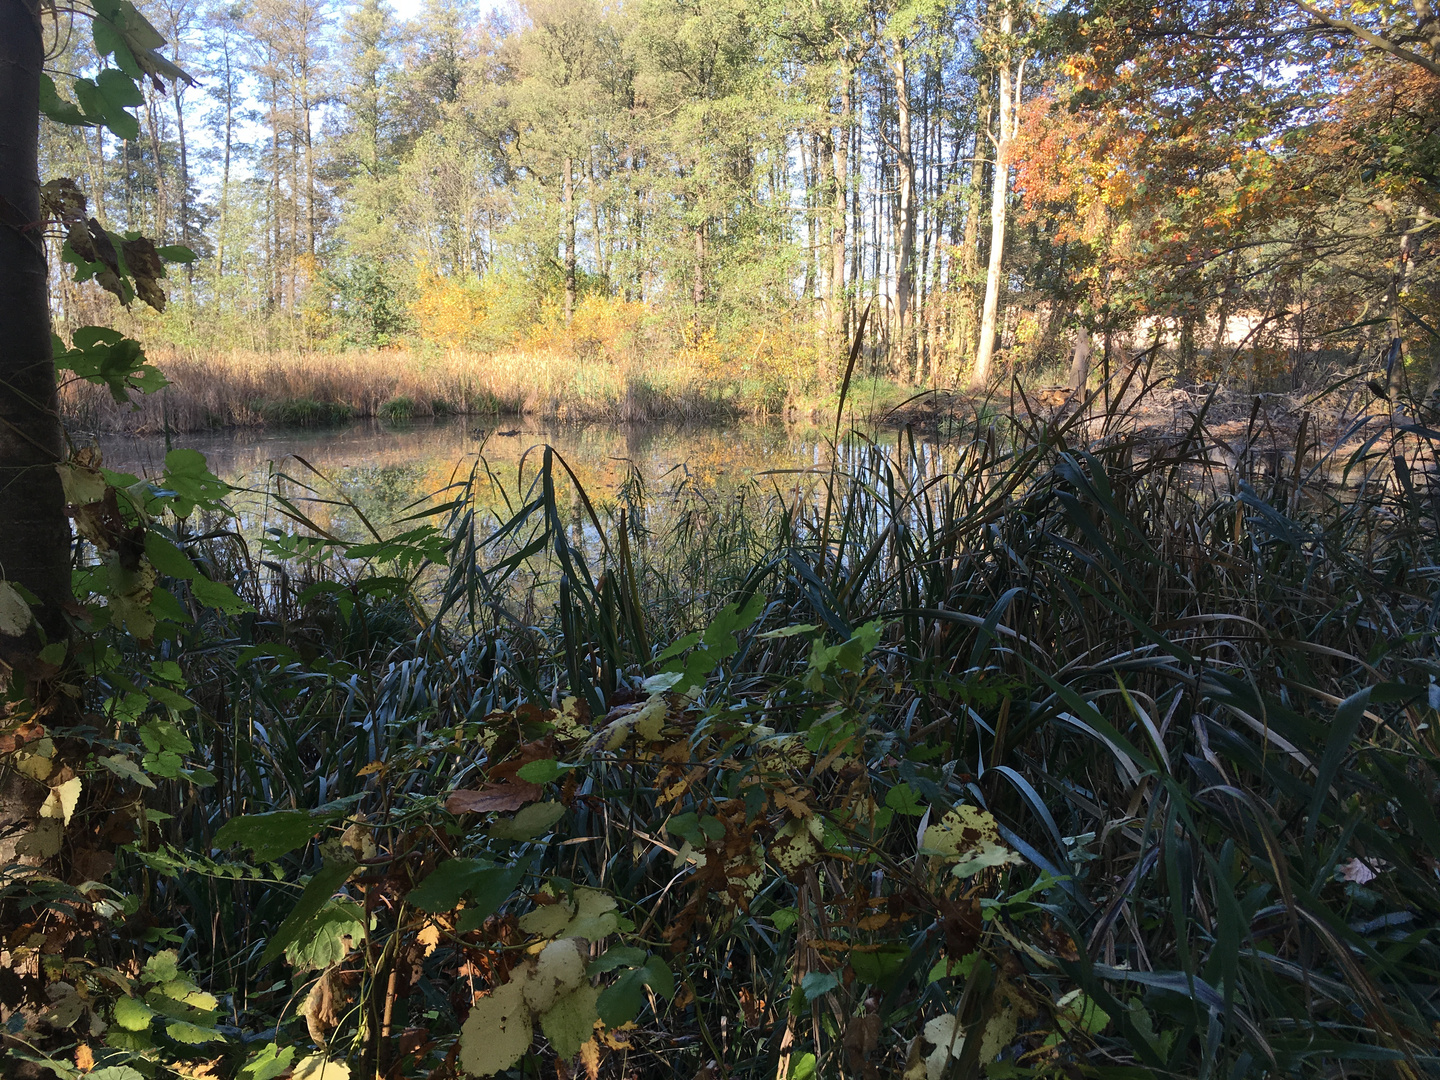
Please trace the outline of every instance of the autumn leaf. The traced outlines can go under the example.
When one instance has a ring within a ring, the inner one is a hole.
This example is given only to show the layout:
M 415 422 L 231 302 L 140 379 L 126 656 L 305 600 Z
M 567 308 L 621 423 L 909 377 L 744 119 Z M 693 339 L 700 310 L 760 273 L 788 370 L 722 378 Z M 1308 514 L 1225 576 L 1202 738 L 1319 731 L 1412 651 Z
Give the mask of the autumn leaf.
M 445 803 L 446 810 L 453 814 L 514 811 L 541 798 L 543 789 L 538 785 L 524 781 L 514 781 L 487 785 L 479 790 L 459 790 L 452 793 Z

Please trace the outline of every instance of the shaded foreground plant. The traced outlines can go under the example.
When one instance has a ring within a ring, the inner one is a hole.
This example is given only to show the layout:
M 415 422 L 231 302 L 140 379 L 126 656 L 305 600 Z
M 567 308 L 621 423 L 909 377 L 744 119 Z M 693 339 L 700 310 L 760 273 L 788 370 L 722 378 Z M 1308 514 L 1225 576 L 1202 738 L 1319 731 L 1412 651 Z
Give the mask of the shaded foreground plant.
M 147 741 L 104 746 L 134 764 L 139 832 L 102 902 L 130 915 L 106 947 L 192 973 L 191 1011 L 178 1018 L 164 978 L 134 975 L 121 996 L 94 971 L 74 973 L 89 996 L 70 1026 L 99 1062 L 138 1068 L 190 1059 L 273 1078 L 303 1060 L 370 1076 L 577 1069 L 617 1076 L 1423 1075 L 1436 1067 L 1437 769 L 1433 642 L 1436 505 L 1429 489 L 1436 434 L 1418 425 L 1381 432 L 1343 461 L 1299 436 L 1291 456 L 1210 462 L 1201 411 L 1188 438 L 1162 448 L 1114 436 L 1082 446 L 1079 421 L 1006 430 L 977 426 L 946 447 L 837 442 L 829 469 L 775 476 L 723 504 L 682 487 L 668 516 L 634 486 L 612 508 L 597 507 L 548 448 L 509 518 L 488 520 L 471 496 L 479 471 L 427 508 L 356 543 L 321 528 L 290 484 L 275 498 L 288 519 L 253 556 L 235 535 L 212 529 L 185 538 L 211 576 L 242 581 L 259 616 L 204 614 L 169 645 L 191 700 L 132 704 L 142 725 L 170 724 L 173 754 L 215 774 L 209 788 L 166 777 Z M 116 676 L 107 715 L 119 717 L 129 692 Z

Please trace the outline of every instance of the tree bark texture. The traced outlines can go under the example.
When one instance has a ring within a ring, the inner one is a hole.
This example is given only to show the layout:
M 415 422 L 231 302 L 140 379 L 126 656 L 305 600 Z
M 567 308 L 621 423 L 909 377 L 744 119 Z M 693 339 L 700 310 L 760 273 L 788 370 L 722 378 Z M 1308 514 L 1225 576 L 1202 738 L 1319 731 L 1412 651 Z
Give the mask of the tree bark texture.
M 44 51 L 37 0 L 0 0 L 0 120 L 0 341 L 5 345 L 0 351 L 0 576 L 25 587 L 39 599 L 35 617 L 49 640 L 60 640 L 67 633 L 63 606 L 70 598 L 70 534 L 57 464 L 62 460 L 62 436 L 53 363 L 38 171 L 38 97 Z M 0 636 L 0 663 L 11 664 L 30 650 L 34 642 Z

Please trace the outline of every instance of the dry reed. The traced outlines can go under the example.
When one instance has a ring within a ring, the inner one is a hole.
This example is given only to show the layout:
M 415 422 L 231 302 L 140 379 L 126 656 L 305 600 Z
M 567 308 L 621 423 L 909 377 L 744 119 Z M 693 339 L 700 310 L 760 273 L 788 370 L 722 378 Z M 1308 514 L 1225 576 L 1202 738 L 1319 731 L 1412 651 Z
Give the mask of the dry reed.
M 783 405 L 784 393 L 772 384 L 728 380 L 683 356 L 623 363 L 580 359 L 552 350 L 481 354 L 455 350 L 431 353 L 404 350 L 331 353 L 234 351 L 216 354 L 156 349 L 151 358 L 170 380 L 170 386 L 131 405 L 116 404 L 104 387 L 74 381 L 61 388 L 62 413 L 71 429 L 92 432 L 143 434 L 271 423 L 313 423 L 376 416 L 399 420 L 447 413 L 535 415 L 546 419 L 636 421 L 764 414 Z

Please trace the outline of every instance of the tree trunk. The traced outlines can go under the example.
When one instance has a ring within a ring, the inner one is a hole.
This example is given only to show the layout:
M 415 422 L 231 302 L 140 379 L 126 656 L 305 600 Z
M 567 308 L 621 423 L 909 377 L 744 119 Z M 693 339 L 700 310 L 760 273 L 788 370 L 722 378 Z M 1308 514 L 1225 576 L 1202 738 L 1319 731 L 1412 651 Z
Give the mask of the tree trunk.
M 1403 320 L 1401 316 L 1401 300 L 1408 283 L 1408 278 L 1415 247 L 1415 224 L 1412 220 L 1401 234 L 1396 269 L 1387 292 L 1387 300 L 1390 340 L 1385 359 L 1385 388 L 1388 395 L 1393 386 L 1397 365 L 1403 370 Z
M 694 235 L 694 248 L 693 303 L 695 311 L 696 323 L 695 333 L 697 341 L 700 333 L 699 323 L 700 311 L 703 304 L 705 292 L 704 285 L 704 267 L 706 251 L 705 223 L 702 221 L 695 226 Z
M 163 242 L 169 216 L 170 204 L 164 172 L 158 128 L 158 116 L 154 104 L 154 97 L 151 91 L 145 90 L 147 121 L 154 162 L 157 196 L 154 239 L 158 242 Z
M 1072 393 L 1083 394 L 1088 381 L 1090 365 L 1091 341 L 1088 328 L 1082 325 L 1078 328 L 1073 350 L 1068 385 Z
M 839 74 L 840 108 L 833 140 L 831 161 L 833 190 L 831 207 L 830 246 L 831 266 L 829 280 L 828 328 L 832 349 L 843 348 L 846 335 L 847 297 L 846 276 L 847 190 L 849 174 L 848 150 L 850 137 L 851 101 L 849 64 L 841 63 Z
M 984 304 L 982 309 L 979 338 L 971 382 L 972 388 L 983 388 L 989 381 L 997 333 L 997 320 L 1006 228 L 1008 185 L 1008 158 L 1015 120 L 1015 108 L 1009 58 L 1002 55 L 999 67 L 999 97 L 991 207 L 991 238 Z M 1001 13 L 999 29 L 1001 36 L 1009 36 L 1013 26 L 1012 14 L 1007 9 Z
M 899 367 L 908 373 L 914 344 L 911 312 L 914 288 L 914 259 L 916 220 L 915 182 L 916 174 L 911 135 L 911 116 L 904 39 L 897 39 L 891 68 L 896 98 L 897 133 L 896 146 L 896 165 L 898 185 L 896 256 L 896 298 L 894 339 L 899 351 Z
M 64 606 L 70 599 L 70 534 L 57 464 L 62 460 L 62 439 L 51 347 L 51 328 L 47 289 L 48 273 L 42 232 L 38 168 L 38 103 L 44 48 L 37 0 L 0 0 L 0 99 L 7 106 L 0 113 L 0 339 L 6 343 L 0 354 L 0 519 L 0 574 L 35 595 L 35 626 L 20 636 L 0 635 L 0 682 L 9 684 L 32 673 L 41 634 L 49 641 L 64 641 L 68 635 Z M 8 768 L 0 793 L 0 867 L 15 861 L 18 843 L 36 827 L 45 789 Z M 33 683 L 28 684 L 31 700 L 40 700 Z
M 959 311 L 954 324 L 951 346 L 952 353 L 958 358 L 968 353 L 975 340 L 977 313 L 977 279 L 979 260 L 981 201 L 983 170 L 981 149 L 990 123 L 989 79 L 981 83 L 976 107 L 974 144 L 966 187 L 966 213 L 963 232 L 959 295 Z M 957 384 L 961 370 L 957 367 L 955 372 Z
M 563 260 L 565 281 L 564 316 L 567 328 L 571 323 L 576 303 L 576 217 L 574 203 L 573 176 L 573 161 L 569 155 L 563 159 L 562 200 L 564 219 L 564 243 Z
M 219 199 L 218 234 L 217 241 L 217 280 L 223 280 L 225 265 L 225 250 L 230 181 L 231 161 L 233 141 L 233 97 L 228 69 L 226 75 L 226 87 L 224 103 L 224 132 L 222 156 L 222 172 Z
M 191 217 L 189 199 L 188 145 L 185 132 L 181 86 L 177 82 L 171 88 L 177 125 L 177 136 L 180 159 L 179 164 L 180 204 L 180 226 L 181 242 L 187 247 L 191 245 L 190 226 Z M 187 284 L 193 285 L 194 262 L 186 264 Z
M 67 632 L 61 605 L 70 599 L 70 535 L 57 466 L 62 458 L 62 439 L 52 355 L 46 262 L 41 229 L 38 166 L 38 94 L 44 52 L 36 0 L 0 0 L 0 97 L 7 105 L 0 113 L 0 340 L 6 343 L 0 354 L 0 498 L 0 575 L 32 592 L 41 602 L 35 614 L 49 639 L 63 638 Z M 0 663 L 9 661 L 16 646 L 15 639 L 0 637 Z

